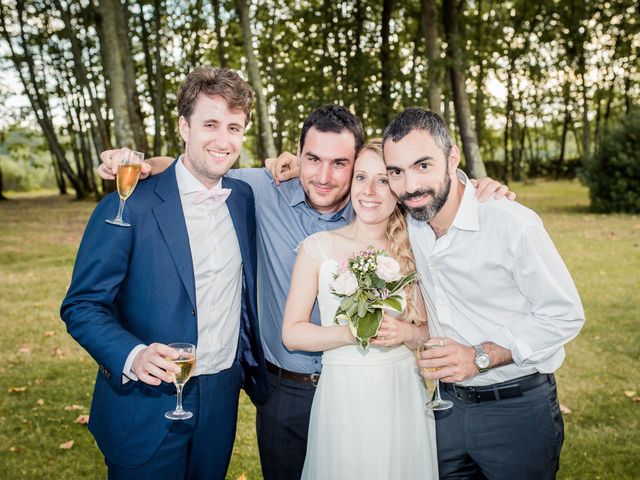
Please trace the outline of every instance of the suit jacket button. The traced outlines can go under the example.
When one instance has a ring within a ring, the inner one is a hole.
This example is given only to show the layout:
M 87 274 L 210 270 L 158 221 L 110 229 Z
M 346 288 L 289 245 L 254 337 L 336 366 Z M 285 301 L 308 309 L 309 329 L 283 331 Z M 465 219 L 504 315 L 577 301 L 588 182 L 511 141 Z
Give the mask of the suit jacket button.
M 196 311 L 197 310 L 193 309 L 191 311 L 192 316 L 195 316 L 196 315 Z

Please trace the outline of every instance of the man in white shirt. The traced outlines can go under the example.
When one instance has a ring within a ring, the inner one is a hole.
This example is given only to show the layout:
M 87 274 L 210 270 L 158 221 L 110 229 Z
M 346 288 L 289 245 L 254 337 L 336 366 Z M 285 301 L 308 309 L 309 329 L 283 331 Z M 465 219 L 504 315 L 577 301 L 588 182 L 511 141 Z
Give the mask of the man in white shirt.
M 267 396 L 266 369 L 258 331 L 256 292 L 256 234 L 254 194 L 247 183 L 224 176 L 239 156 L 254 94 L 246 82 L 231 70 L 200 67 L 189 73 L 178 94 L 179 128 L 185 147 L 184 153 L 163 173 L 139 185 L 127 202 L 124 215 L 132 227 L 123 229 L 105 222 L 117 210 L 118 196 L 111 193 L 97 206 L 86 229 L 75 264 L 72 281 L 60 311 L 69 332 L 99 363 L 89 425 L 108 467 L 110 479 L 155 478 L 224 480 L 235 436 L 239 391 L 243 386 L 254 402 L 263 403 Z M 181 371 L 175 363 L 177 352 L 168 345 L 179 341 L 197 345 L 195 370 L 184 388 L 184 409 L 193 413 L 193 417 L 175 421 L 163 415 L 176 406 L 173 375 Z
M 423 351 L 418 363 L 427 379 L 440 379 L 443 398 L 453 402 L 453 409 L 436 412 L 438 443 L 439 471 L 442 478 L 544 479 L 556 477 L 564 433 L 553 372 L 559 368 L 565 356 L 563 345 L 575 337 L 584 323 L 584 314 L 578 293 L 569 273 L 537 215 L 519 203 L 492 200 L 480 204 L 474 197 L 475 190 L 464 174 L 456 173 L 461 154 L 453 143 L 446 125 L 438 115 L 420 108 L 410 108 L 401 113 L 386 129 L 383 144 L 390 185 L 409 213 L 408 228 L 429 316 L 430 335 L 439 338 L 444 346 Z

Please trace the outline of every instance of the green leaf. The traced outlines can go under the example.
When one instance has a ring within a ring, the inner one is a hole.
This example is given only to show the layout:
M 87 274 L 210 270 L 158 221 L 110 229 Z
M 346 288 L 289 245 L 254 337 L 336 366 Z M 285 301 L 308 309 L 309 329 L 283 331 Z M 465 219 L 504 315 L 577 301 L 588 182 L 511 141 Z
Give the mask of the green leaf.
M 357 332 L 357 339 L 361 346 L 366 349 L 368 347 L 370 339 L 377 334 L 383 315 L 381 310 L 377 309 L 372 312 L 368 312 L 364 315 L 359 317 L 356 330 Z
M 340 304 L 340 308 L 346 311 L 347 311 L 354 302 L 355 300 L 353 296 L 352 294 L 352 296 L 348 296 L 343 298 Z
M 388 284 L 388 288 L 392 294 L 397 292 L 397 291 L 413 281 L 417 278 L 417 272 L 414 272 L 406 276 L 395 282 L 391 282 Z
M 362 317 L 366 314 L 368 305 L 366 298 L 360 298 L 358 305 L 357 312 L 358 317 Z
M 388 308 L 393 310 L 397 312 L 403 312 L 404 306 L 401 297 L 397 296 L 391 296 L 384 300 L 380 300 L 379 302 L 376 302 L 376 305 L 380 305 L 381 308 Z

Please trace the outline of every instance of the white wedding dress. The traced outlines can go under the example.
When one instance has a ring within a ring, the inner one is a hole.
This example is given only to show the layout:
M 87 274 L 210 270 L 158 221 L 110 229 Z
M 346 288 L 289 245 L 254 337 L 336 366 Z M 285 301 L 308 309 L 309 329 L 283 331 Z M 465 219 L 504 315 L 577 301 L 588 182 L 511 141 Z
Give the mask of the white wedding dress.
M 325 351 L 322 358 L 323 368 L 314 398 L 310 421 L 307 450 L 302 479 L 315 480 L 397 480 L 426 480 L 438 478 L 434 416 L 426 407 L 427 391 L 416 366 L 414 353 L 403 345 L 390 348 L 369 347 L 366 353 L 360 346 L 350 345 Z M 329 285 L 340 263 L 331 257 L 331 239 L 324 231 L 305 240 L 305 250 L 312 251 L 321 257 L 317 298 L 323 327 L 334 325 L 334 315 L 341 300 L 330 291 Z

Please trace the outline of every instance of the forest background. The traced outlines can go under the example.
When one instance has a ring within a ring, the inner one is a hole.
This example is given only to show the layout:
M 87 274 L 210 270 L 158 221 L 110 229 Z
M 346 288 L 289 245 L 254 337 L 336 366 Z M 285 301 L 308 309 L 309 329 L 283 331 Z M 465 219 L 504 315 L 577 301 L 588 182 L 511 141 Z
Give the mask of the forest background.
M 0 478 L 91 478 L 105 476 L 100 454 L 85 426 L 96 364 L 65 332 L 56 310 L 66 290 L 81 233 L 96 200 L 115 187 L 94 175 L 100 150 L 126 145 L 151 155 L 179 155 L 182 145 L 177 132 L 176 91 L 187 73 L 197 65 L 207 64 L 237 69 L 258 94 L 239 166 L 255 166 L 285 150 L 295 152 L 302 120 L 315 107 L 332 101 L 345 105 L 363 118 L 368 136 L 380 135 L 391 118 L 406 106 L 420 105 L 439 112 L 445 118 L 463 152 L 465 170 L 473 177 L 488 175 L 509 183 L 521 202 L 539 212 L 574 277 L 587 313 L 587 325 L 569 346 L 567 360 L 558 374 L 567 435 L 560 478 L 636 478 L 640 467 L 640 240 L 640 61 L 640 0 L 579 1 L 575 0 L 340 0 L 1 0 L 0 17 Z M 260 477 L 251 405 L 244 396 L 230 477 Z

